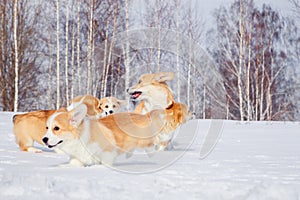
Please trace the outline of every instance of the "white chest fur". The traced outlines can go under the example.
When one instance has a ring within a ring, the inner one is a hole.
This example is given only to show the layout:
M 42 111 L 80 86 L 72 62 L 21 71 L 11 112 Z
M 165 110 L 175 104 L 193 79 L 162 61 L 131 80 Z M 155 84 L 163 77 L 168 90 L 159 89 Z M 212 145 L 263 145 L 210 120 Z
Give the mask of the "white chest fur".
M 90 137 L 90 127 L 89 120 L 84 120 L 84 128 L 81 133 L 81 138 L 63 142 L 59 147 L 59 148 L 71 157 L 70 161 L 74 162 L 73 161 L 74 159 L 78 160 L 83 166 L 87 166 L 92 165 L 104 163 L 110 165 L 112 165 L 114 161 L 117 154 L 115 151 L 111 152 L 104 152 L 99 145 L 99 143 L 95 142 L 91 142 Z M 69 163 L 72 164 L 71 162 Z

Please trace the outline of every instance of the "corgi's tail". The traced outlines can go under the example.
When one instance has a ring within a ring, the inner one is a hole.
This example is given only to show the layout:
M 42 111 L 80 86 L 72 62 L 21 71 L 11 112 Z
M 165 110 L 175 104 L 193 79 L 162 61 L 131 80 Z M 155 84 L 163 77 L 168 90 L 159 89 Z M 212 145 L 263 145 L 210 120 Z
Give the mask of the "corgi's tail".
M 14 124 L 18 116 L 18 114 L 15 114 L 12 119 L 12 121 Z

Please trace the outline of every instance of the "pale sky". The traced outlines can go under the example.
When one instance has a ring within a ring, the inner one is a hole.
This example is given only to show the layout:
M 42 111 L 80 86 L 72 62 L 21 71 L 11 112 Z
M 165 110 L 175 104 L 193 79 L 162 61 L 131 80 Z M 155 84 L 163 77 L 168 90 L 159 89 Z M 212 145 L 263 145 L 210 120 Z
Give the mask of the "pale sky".
M 181 4 L 191 4 L 191 5 L 196 7 L 199 15 L 200 16 L 208 23 L 205 24 L 211 24 L 211 21 L 213 21 L 213 17 L 212 14 L 213 10 L 221 6 L 221 5 L 225 6 L 229 6 L 235 0 L 180 0 Z M 291 3 L 287 0 L 254 0 L 255 5 L 259 8 L 261 8 L 262 4 L 270 4 L 273 9 L 273 10 L 277 11 L 283 16 L 290 16 L 293 14 L 292 11 L 292 7 Z M 134 12 L 144 12 L 143 7 L 144 1 L 138 0 L 133 0 L 134 8 Z
M 223 6 L 229 5 L 235 0 L 191 0 L 194 1 L 199 5 L 196 7 L 199 7 L 199 11 L 202 15 L 204 18 L 209 17 L 211 17 L 211 13 L 214 9 L 219 7 L 221 5 L 225 5 Z M 261 7 L 264 3 L 267 4 L 271 5 L 272 8 L 277 11 L 284 16 L 286 16 L 291 15 L 292 11 L 291 10 L 292 7 L 288 0 L 254 0 L 254 2 L 257 7 Z

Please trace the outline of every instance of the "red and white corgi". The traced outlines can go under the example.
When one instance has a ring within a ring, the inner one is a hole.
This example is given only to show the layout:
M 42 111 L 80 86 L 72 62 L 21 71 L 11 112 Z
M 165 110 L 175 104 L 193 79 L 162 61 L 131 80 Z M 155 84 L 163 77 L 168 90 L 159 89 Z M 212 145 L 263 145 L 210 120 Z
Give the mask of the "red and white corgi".
M 25 151 L 39 153 L 43 151 L 34 147 L 33 148 L 34 141 L 35 141 L 43 145 L 42 139 L 46 132 L 46 122 L 49 117 L 56 112 L 66 110 L 63 108 L 59 110 L 42 110 L 30 112 L 23 114 L 18 114 L 14 115 L 13 120 L 13 131 L 15 135 L 16 141 L 22 151 Z M 100 107 L 100 100 L 90 95 L 86 95 L 82 100 L 80 97 L 82 103 L 86 105 L 88 109 L 87 110 L 87 115 L 91 117 L 100 115 L 104 112 Z M 78 96 L 71 102 L 78 102 Z
M 19 146 L 19 148 L 23 151 L 24 151 L 39 153 L 43 151 L 32 146 L 35 140 L 37 142 L 43 145 L 42 138 L 46 131 L 45 127 L 48 117 L 55 113 L 58 110 L 38 110 L 40 111 L 27 112 L 29 113 L 22 114 L 18 114 L 14 115 L 13 120 L 13 131 L 15 135 L 16 141 L 16 142 Z
M 140 101 L 136 108 L 134 112 L 141 113 L 146 113 L 154 109 L 165 109 L 174 102 L 174 96 L 171 90 L 166 83 L 166 81 L 173 80 L 174 76 L 174 72 L 163 72 L 155 74 L 145 74 L 140 77 L 138 84 L 129 88 L 128 91 L 133 101 Z
M 121 100 L 114 97 L 105 97 L 100 100 L 100 106 L 103 111 L 102 117 L 103 115 L 105 116 L 116 113 L 117 111 L 118 113 L 121 108 L 121 107 L 127 105 L 129 102 L 126 100 Z
M 184 123 L 192 117 L 192 115 L 188 108 L 186 104 L 175 102 L 173 94 L 171 90 L 168 86 L 166 82 L 174 79 L 174 72 L 160 72 L 162 73 L 150 74 L 145 74 L 141 76 L 139 82 L 135 85 L 129 88 L 128 93 L 130 94 L 133 101 L 141 101 L 135 108 L 134 112 L 139 113 L 146 113 L 151 111 L 154 109 L 164 109 L 168 113 L 167 116 L 166 121 L 168 125 L 164 127 L 163 135 L 158 136 L 161 142 L 159 146 L 158 144 L 158 149 L 162 150 L 166 148 L 170 142 L 173 136 L 173 132 L 175 131 L 177 127 Z
M 84 102 L 88 107 L 88 115 L 91 116 L 95 116 L 96 118 L 100 118 L 118 112 L 122 106 L 127 104 L 128 101 L 124 100 L 120 100 L 114 97 L 107 97 L 100 99 L 100 100 L 90 95 L 86 95 L 82 96 L 78 96 L 73 99 L 67 109 L 69 111 L 75 108 Z
M 87 107 L 83 104 L 70 111 L 58 112 L 52 115 L 47 122 L 47 132 L 42 141 L 50 148 L 56 147 L 70 155 L 70 161 L 68 165 L 87 166 L 97 164 L 113 165 L 116 157 L 122 153 L 129 152 L 136 148 L 143 148 L 148 151 L 152 151 L 156 143 L 156 137 L 163 129 L 165 122 L 165 111 L 161 110 L 155 110 L 144 115 L 135 113 L 118 113 L 98 119 L 85 117 L 87 112 Z

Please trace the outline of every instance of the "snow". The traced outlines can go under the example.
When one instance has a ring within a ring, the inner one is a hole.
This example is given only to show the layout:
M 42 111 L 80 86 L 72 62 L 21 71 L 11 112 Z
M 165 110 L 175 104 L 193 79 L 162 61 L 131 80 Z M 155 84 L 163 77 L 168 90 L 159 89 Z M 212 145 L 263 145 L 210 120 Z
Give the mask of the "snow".
M 21 152 L 16 144 L 12 130 L 12 113 L 1 112 L 0 117 L 0 199 L 31 199 L 102 199 L 197 199 L 214 200 L 241 199 L 254 200 L 258 199 L 279 200 L 292 200 L 300 199 L 300 122 L 246 122 L 211 120 L 192 120 L 178 130 L 174 143 L 175 149 L 158 153 L 149 158 L 140 151 L 136 151 L 130 159 L 120 156 L 112 169 L 101 165 L 82 168 L 62 168 L 57 165 L 68 162 L 68 156 L 61 154 L 57 154 L 46 148 L 39 146 L 46 152 L 40 153 Z M 216 138 L 218 141 L 212 151 L 205 145 L 214 146 Z

